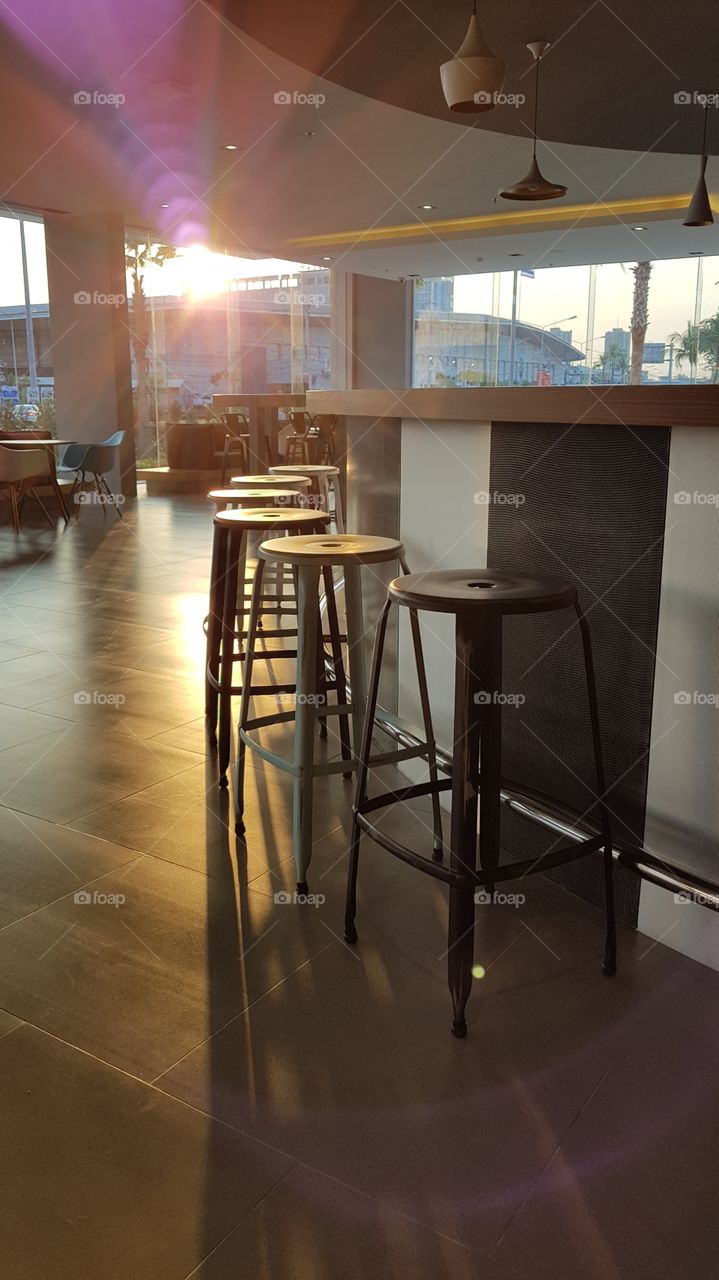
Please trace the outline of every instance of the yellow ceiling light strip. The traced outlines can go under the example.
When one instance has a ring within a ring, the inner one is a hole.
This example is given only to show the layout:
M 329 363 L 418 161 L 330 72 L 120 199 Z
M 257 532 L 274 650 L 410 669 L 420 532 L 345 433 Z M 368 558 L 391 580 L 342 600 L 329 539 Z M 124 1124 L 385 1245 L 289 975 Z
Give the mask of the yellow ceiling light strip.
M 631 199 L 602 203 L 564 205 L 551 208 L 536 208 L 499 214 L 476 215 L 452 219 L 425 221 L 347 231 L 334 232 L 291 239 L 285 244 L 299 249 L 424 238 L 433 234 L 440 237 L 473 234 L 492 231 L 513 231 L 519 227 L 537 227 L 559 225 L 567 222 L 602 221 L 654 213 L 685 212 L 690 199 L 690 193 L 675 196 L 649 197 L 642 199 Z M 716 209 L 719 198 L 713 195 L 710 200 Z

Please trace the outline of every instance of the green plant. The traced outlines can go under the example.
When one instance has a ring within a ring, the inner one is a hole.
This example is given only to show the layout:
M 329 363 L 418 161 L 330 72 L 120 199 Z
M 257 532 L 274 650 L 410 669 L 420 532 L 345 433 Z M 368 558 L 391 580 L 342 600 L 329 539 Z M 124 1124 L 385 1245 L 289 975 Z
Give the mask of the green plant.
M 147 241 L 127 241 L 125 260 L 130 282 L 130 295 L 132 306 L 129 320 L 131 345 L 134 360 L 136 385 L 134 395 L 134 404 L 138 454 L 142 454 L 152 447 L 152 435 L 154 419 L 152 390 L 150 383 L 150 366 L 151 324 L 144 287 L 145 274 L 148 266 L 160 266 L 177 255 L 174 246 L 159 244 L 152 244 Z

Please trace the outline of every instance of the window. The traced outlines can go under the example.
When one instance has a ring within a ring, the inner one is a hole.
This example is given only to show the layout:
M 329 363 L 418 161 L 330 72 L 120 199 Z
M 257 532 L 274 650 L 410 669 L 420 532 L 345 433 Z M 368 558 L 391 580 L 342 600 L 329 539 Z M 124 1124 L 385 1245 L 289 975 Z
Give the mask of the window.
M 142 233 L 127 233 L 127 263 L 130 335 L 138 462 L 150 465 L 165 463 L 165 433 L 169 422 L 211 419 L 213 393 L 255 393 L 328 389 L 331 385 L 331 272 L 285 262 L 247 260 L 195 246 L 185 249 L 159 244 Z
M 29 214 L 0 215 L 0 255 L 4 264 L 0 284 L 0 429 L 17 430 L 25 426 L 55 431 L 54 387 L 44 227 L 42 220 Z
M 616 384 L 639 380 L 658 384 L 719 381 L 719 257 L 652 261 L 648 275 L 648 321 L 643 343 L 633 344 L 631 324 L 636 287 L 635 262 L 560 268 L 518 269 L 514 272 L 422 279 L 415 283 L 413 386 L 549 385 Z

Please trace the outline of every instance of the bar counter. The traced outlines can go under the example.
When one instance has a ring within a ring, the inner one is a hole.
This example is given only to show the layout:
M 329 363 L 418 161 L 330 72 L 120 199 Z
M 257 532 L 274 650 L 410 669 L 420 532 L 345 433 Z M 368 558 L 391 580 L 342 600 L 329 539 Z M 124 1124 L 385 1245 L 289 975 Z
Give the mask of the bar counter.
M 462 566 L 508 568 L 567 577 L 576 581 L 593 632 L 615 842 L 629 851 L 627 862 L 643 860 L 653 883 L 627 870 L 620 876 L 619 903 L 624 920 L 719 968 L 719 917 L 712 911 L 679 902 L 659 884 L 688 879 L 713 902 L 719 879 L 719 792 L 715 784 L 719 747 L 719 431 L 719 386 L 570 387 L 566 388 L 383 389 L 307 393 L 308 410 L 338 414 L 346 450 L 348 529 L 402 538 L 413 571 Z M 593 810 L 587 724 L 578 637 L 570 622 L 557 616 L 507 623 L 504 691 L 521 696 L 505 711 L 503 773 L 580 814 Z M 424 615 L 427 663 L 438 741 L 447 747 L 453 701 L 452 620 Z M 416 724 L 419 718 L 409 638 L 399 627 L 395 689 L 385 686 L 382 699 Z M 552 838 L 506 814 L 507 851 L 521 858 L 541 852 Z M 600 903 L 600 875 L 574 868 L 562 873 L 567 886 Z

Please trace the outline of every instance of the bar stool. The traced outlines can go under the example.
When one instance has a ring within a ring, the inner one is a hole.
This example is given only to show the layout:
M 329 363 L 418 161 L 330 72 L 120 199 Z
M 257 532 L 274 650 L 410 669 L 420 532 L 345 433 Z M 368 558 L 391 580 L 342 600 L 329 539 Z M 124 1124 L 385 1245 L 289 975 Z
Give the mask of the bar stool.
M 337 466 L 329 465 L 310 464 L 302 466 L 301 470 L 302 474 L 310 478 L 313 483 L 315 495 L 322 500 L 322 504 L 329 512 L 329 490 L 332 490 L 334 501 L 333 513 L 336 529 L 339 534 L 343 534 L 345 530 L 339 480 L 340 471 Z M 285 479 L 287 474 L 294 474 L 294 468 L 283 463 L 269 468 L 270 474 Z
M 259 508 L 220 511 L 214 517 L 206 654 L 205 707 L 210 741 L 216 741 L 219 710 L 219 786 L 227 786 L 226 775 L 230 757 L 231 729 L 231 697 L 241 692 L 241 686 L 232 686 L 233 663 L 244 658 L 243 645 L 247 634 L 243 627 L 244 613 L 244 590 L 238 594 L 239 585 L 244 582 L 248 537 L 269 530 L 276 532 L 319 531 L 326 527 L 329 518 L 324 513 L 286 508 Z M 262 639 L 286 639 L 297 634 L 296 630 L 275 628 L 262 630 Z M 276 650 L 263 656 L 269 659 L 295 657 L 295 648 L 288 650 Z M 264 693 L 292 692 L 294 687 L 262 686 Z
M 245 751 L 247 747 L 293 777 L 293 843 L 298 893 L 307 894 L 307 873 L 312 854 L 313 788 L 314 777 L 340 773 L 349 778 L 357 763 L 357 750 L 361 737 L 366 699 L 364 648 L 365 625 L 362 598 L 361 567 L 398 560 L 404 573 L 408 572 L 402 544 L 392 539 L 351 534 L 330 536 L 323 534 L 272 539 L 261 544 L 254 582 L 244 670 L 237 759 L 236 832 L 243 833 Z M 264 567 L 278 560 L 293 565 L 297 576 L 298 625 L 296 711 L 250 718 L 250 701 L 255 695 L 252 676 Z M 321 575 L 324 580 L 332 633 L 338 632 L 333 584 L 333 568 L 340 566 L 344 571 L 351 702 L 347 702 L 342 652 L 333 652 L 337 706 L 329 706 L 317 680 L 322 666 L 318 600 Z M 437 781 L 435 749 L 420 634 L 415 611 L 411 611 L 412 633 L 425 733 L 419 745 L 381 754 L 373 763 L 388 764 L 415 758 L 426 759 L 432 780 Z M 340 720 L 341 760 L 314 762 L 314 725 L 335 714 Z M 293 719 L 295 727 L 292 761 L 268 749 L 251 735 L 255 730 Z M 434 857 L 442 858 L 442 829 L 439 796 L 433 795 Z M 354 751 L 349 750 L 347 719 L 352 720 Z
M 287 488 L 302 493 L 307 493 L 313 489 L 313 481 L 311 477 L 298 473 L 289 468 L 287 473 L 280 476 L 272 474 L 246 475 L 232 476 L 229 487 L 236 487 L 246 489 L 262 489 Z
M 219 510 L 238 509 L 263 508 L 271 505 L 281 507 L 297 507 L 302 505 L 302 494 L 293 488 L 267 488 L 249 489 L 219 489 L 210 491 L 207 498 L 214 502 Z M 280 613 L 284 611 L 282 607 L 288 598 L 285 593 L 285 574 L 282 566 L 277 566 L 275 574 L 275 592 L 278 604 L 274 611 Z M 249 597 L 246 592 L 247 580 L 242 585 L 243 606 L 249 603 Z M 256 554 L 256 547 L 248 543 L 248 554 L 245 561 Z M 208 617 L 203 620 L 203 631 L 207 634 Z M 258 533 L 255 538 L 261 538 L 263 533 Z
M 296 490 L 289 487 L 267 488 L 241 488 L 224 488 L 212 490 L 207 495 L 209 500 L 215 503 L 218 509 L 251 508 L 264 507 L 269 505 L 290 506 L 296 505 L 300 496 Z
M 356 887 L 361 834 L 365 833 L 388 852 L 449 885 L 448 976 L 453 1005 L 452 1033 L 460 1038 L 466 1035 L 465 1008 L 472 982 L 475 890 L 482 887 L 493 893 L 497 881 L 521 879 L 602 850 L 606 900 L 606 938 L 603 971 L 608 977 L 616 973 L 616 936 L 613 895 L 613 855 L 590 632 L 574 584 L 555 578 L 536 578 L 517 572 L 487 570 L 450 570 L 411 575 L 392 581 L 377 626 L 353 812 L 344 937 L 348 943 L 356 943 Z M 536 859 L 500 864 L 502 624 L 505 615 L 525 615 L 573 608 L 579 624 L 583 649 L 596 776 L 600 833 L 583 843 L 569 843 Z M 371 742 L 388 616 L 393 603 L 414 610 L 455 615 L 455 686 L 452 778 L 409 786 L 368 799 L 367 788 Z M 389 804 L 452 789 L 450 866 L 438 866 L 383 833 L 368 816 Z M 476 869 L 478 814 L 480 870 Z

